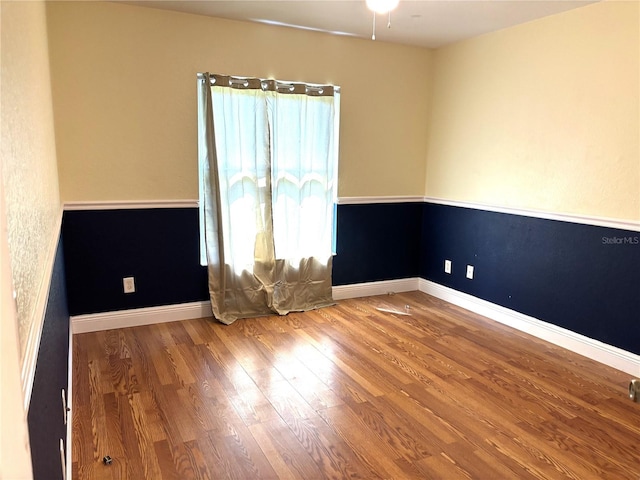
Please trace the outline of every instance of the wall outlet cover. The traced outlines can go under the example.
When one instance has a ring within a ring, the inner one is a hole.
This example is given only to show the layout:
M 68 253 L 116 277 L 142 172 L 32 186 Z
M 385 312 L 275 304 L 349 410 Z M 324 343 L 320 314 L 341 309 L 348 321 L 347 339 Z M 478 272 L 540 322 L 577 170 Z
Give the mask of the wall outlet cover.
M 466 277 L 469 279 L 473 279 L 474 273 L 474 267 L 471 265 L 467 265 L 466 273 Z
M 123 287 L 124 293 L 134 293 L 135 291 L 135 286 L 134 277 L 124 277 L 123 280 Z

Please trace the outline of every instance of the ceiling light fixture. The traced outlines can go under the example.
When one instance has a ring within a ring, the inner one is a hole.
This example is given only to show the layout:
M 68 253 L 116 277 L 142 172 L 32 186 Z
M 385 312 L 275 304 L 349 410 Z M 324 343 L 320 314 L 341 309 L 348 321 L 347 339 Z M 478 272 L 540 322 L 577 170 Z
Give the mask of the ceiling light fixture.
M 373 12 L 373 25 L 372 40 L 375 40 L 376 20 L 376 13 L 383 14 L 388 14 L 388 21 L 387 28 L 391 28 L 391 11 L 397 7 L 399 3 L 399 0 L 366 0 L 366 4 L 369 9 Z

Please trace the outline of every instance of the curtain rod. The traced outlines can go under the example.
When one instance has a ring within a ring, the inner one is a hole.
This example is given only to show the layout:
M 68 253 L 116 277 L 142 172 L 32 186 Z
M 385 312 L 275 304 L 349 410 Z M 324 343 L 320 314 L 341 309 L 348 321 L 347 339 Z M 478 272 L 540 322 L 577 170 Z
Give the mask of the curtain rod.
M 333 96 L 340 91 L 340 87 L 332 85 L 316 84 L 283 81 L 271 79 L 265 79 L 250 77 L 239 77 L 224 75 L 205 73 L 198 73 L 198 78 L 204 80 L 208 78 L 211 85 L 241 89 L 260 89 L 264 91 L 273 91 L 285 94 L 303 94 L 311 96 Z

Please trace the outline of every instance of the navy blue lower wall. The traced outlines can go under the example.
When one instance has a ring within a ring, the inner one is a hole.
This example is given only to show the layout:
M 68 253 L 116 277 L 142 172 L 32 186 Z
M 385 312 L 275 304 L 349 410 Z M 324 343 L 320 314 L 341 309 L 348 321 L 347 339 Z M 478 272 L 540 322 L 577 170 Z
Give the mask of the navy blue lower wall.
M 61 390 L 68 391 L 69 316 L 66 295 L 64 262 L 62 242 L 60 242 L 57 249 L 50 285 L 33 386 L 28 413 L 28 424 L 34 480 L 54 480 L 62 478 L 61 460 L 59 446 L 60 439 L 67 441 L 64 420 Z
M 640 353 L 640 247 L 637 232 L 428 203 L 339 205 L 337 211 L 337 254 L 334 259 L 333 284 L 337 286 L 375 281 L 421 277 L 635 353 Z M 69 306 L 72 315 L 208 300 L 206 268 L 199 266 L 197 208 L 168 209 L 65 211 L 63 226 Z M 135 276 L 137 293 L 124 295 L 121 281 L 124 276 Z M 475 280 L 465 279 L 466 264 L 475 266 Z M 453 274 L 447 275 L 443 270 L 444 259 L 453 260 Z
M 436 204 L 425 204 L 423 209 L 420 272 L 421 277 L 629 351 L 640 355 L 640 233 L 623 230 Z M 474 266 L 474 280 L 468 280 L 465 276 L 467 263 Z M 452 260 L 453 270 L 451 275 L 444 273 L 444 259 Z
M 208 300 L 207 270 L 199 264 L 198 208 L 165 208 L 161 209 L 139 209 L 76 211 L 65 211 L 63 225 L 69 306 L 70 313 L 74 315 L 194 302 Z M 123 294 L 122 278 L 131 276 L 135 278 L 136 292 Z
M 345 285 L 376 281 L 410 278 L 417 277 L 419 272 L 420 232 L 420 220 L 422 213 L 422 203 L 390 203 L 386 204 L 364 204 L 338 205 L 337 216 L 337 249 L 333 262 L 333 285 Z
M 199 264 L 199 229 L 197 208 L 160 208 L 154 209 L 67 211 L 64 215 L 63 224 L 69 305 L 70 313 L 76 315 L 208 300 L 207 270 Z M 416 277 L 419 269 L 420 227 L 422 204 L 418 203 L 394 204 L 339 205 L 337 212 L 337 254 L 333 263 L 333 283 L 339 285 L 393 279 Z M 122 277 L 135 276 L 136 293 L 123 294 Z

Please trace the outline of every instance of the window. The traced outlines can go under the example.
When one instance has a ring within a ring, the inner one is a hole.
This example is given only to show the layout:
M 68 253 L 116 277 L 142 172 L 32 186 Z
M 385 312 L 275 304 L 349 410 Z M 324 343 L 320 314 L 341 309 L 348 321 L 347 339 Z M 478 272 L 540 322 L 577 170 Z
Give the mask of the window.
M 236 319 L 274 311 L 278 313 L 313 308 L 331 303 L 331 259 L 334 249 L 340 103 L 339 88 L 329 85 L 315 85 L 205 74 L 200 74 L 198 84 L 201 259 L 209 267 L 209 286 L 214 314 L 221 322 L 230 323 Z

